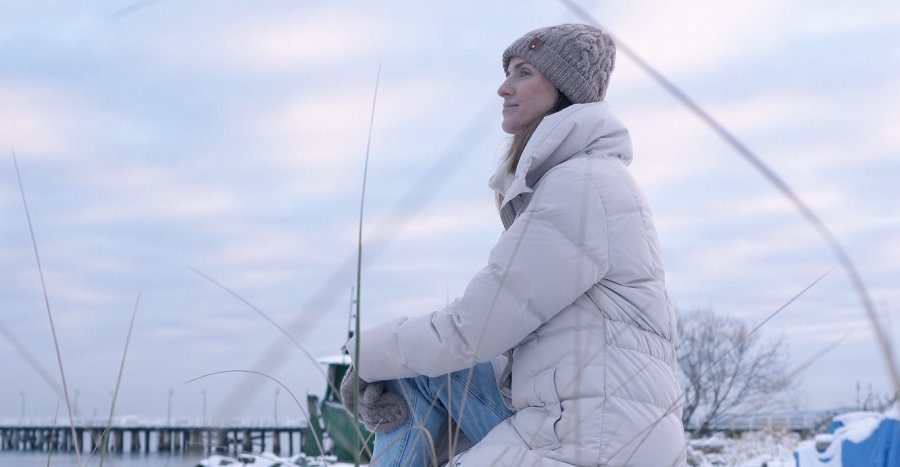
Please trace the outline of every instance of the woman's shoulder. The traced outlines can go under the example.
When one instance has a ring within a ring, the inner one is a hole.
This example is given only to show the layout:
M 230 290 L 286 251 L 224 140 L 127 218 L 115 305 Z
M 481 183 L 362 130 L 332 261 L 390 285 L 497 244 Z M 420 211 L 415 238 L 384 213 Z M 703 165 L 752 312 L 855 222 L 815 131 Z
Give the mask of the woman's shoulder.
M 563 203 L 568 206 L 575 206 L 586 203 L 597 203 L 607 210 L 633 209 L 637 205 L 645 204 L 642 192 L 626 166 L 613 155 L 585 156 L 574 157 L 554 167 L 548 171 L 536 186 L 535 195 L 537 203 L 534 207 L 539 209 L 544 202 Z
M 584 208 L 598 208 L 603 211 L 603 206 L 606 202 L 602 188 L 605 177 L 587 167 L 594 164 L 577 161 L 567 161 L 551 168 L 537 183 L 528 206 L 528 210 L 540 211 L 549 210 L 565 213 L 583 212 Z
M 539 185 L 546 185 L 553 186 L 569 184 L 578 181 L 612 187 L 620 186 L 624 188 L 632 179 L 627 167 L 616 154 L 592 152 L 588 150 L 574 156 L 550 169 L 540 181 Z

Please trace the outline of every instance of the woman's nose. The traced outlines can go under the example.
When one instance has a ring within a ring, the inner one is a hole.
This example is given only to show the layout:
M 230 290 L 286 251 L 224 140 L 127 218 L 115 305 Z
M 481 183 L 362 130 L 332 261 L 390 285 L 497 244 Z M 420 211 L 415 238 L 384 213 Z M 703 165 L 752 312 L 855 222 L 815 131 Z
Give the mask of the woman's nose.
M 514 93 L 513 87 L 508 84 L 508 80 L 505 80 L 499 87 L 497 90 L 497 94 L 501 97 L 508 97 Z

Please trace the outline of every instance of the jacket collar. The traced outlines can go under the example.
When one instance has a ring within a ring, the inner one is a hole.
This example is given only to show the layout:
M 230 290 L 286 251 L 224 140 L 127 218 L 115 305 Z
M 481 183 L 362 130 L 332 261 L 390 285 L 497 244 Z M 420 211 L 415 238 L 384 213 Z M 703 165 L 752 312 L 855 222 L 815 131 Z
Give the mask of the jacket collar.
M 587 152 L 592 156 L 611 156 L 619 158 L 626 165 L 630 164 L 632 157 L 632 148 L 628 131 L 611 111 L 605 101 L 585 104 L 575 104 L 544 118 L 527 144 L 514 174 L 507 173 L 505 164 L 501 164 L 489 181 L 489 186 L 495 191 L 503 194 L 502 207 L 519 195 L 533 192 L 534 185 L 550 169 L 580 153 Z

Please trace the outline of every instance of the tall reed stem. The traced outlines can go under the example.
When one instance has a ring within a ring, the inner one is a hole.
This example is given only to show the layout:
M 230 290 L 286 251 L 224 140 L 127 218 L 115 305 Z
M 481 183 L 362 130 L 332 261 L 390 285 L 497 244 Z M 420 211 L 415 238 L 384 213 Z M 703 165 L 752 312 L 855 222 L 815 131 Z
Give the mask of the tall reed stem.
M 370 152 L 378 90 L 380 80 L 381 64 L 379 64 L 376 80 L 371 110 L 368 137 L 365 156 L 359 214 L 358 235 L 358 248 L 356 278 L 356 298 L 355 303 L 356 309 L 354 325 L 354 337 L 355 341 L 353 363 L 356 369 L 354 373 L 354 401 L 353 408 L 354 426 L 357 432 L 356 441 L 363 439 L 359 430 L 359 402 L 360 380 L 359 376 L 360 360 L 360 309 L 361 287 L 362 253 L 362 237 L 364 208 L 367 174 Z M 354 457 L 355 467 L 360 465 L 360 450 L 355 449 Z
M 69 417 L 72 439 L 78 440 L 74 425 L 74 417 L 68 393 L 67 385 L 56 331 L 50 305 L 38 249 L 30 214 L 27 204 L 25 194 L 17 160 L 15 150 L 11 149 L 14 164 L 22 201 L 25 212 L 38 270 L 45 305 L 50 325 L 57 358 L 66 405 Z M 81 465 L 80 447 L 77 441 L 75 445 L 76 461 L 77 465 Z

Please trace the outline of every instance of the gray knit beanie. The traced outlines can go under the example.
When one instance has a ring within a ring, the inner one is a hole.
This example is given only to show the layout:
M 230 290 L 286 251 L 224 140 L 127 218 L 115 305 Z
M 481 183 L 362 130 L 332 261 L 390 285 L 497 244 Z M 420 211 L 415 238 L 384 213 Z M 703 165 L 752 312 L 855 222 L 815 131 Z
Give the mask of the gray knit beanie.
M 520 57 L 537 68 L 542 73 L 574 104 L 603 101 L 615 61 L 615 45 L 611 37 L 595 27 L 579 24 L 564 24 L 534 30 L 517 39 L 504 51 L 502 59 L 504 73 L 512 57 Z

